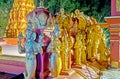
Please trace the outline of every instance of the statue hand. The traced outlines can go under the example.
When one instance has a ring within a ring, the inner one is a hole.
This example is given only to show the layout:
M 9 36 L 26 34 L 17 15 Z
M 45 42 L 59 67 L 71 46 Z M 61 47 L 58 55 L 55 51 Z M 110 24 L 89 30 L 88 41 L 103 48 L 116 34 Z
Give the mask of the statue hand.
M 22 33 L 18 35 L 18 39 L 21 40 L 23 39 L 23 37 Z
M 20 54 L 25 53 L 25 51 L 24 47 L 22 47 L 19 43 L 18 45 L 18 51 Z

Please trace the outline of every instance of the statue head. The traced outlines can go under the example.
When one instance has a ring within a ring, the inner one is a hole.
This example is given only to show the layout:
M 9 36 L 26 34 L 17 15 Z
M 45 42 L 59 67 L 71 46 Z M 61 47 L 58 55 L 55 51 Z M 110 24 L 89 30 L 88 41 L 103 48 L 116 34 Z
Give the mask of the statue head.
M 39 16 L 38 19 L 39 17 L 40 24 L 41 26 L 45 26 L 47 22 L 48 17 L 46 15 L 43 11 Z
M 58 37 L 60 36 L 60 30 L 58 24 L 59 23 L 56 23 L 54 29 L 52 33 L 53 36 Z
M 61 14 L 65 14 L 65 12 L 64 8 L 61 8 L 60 11 Z
M 39 6 L 39 8 L 44 8 L 44 4 L 43 1 L 39 0 L 40 1 Z
M 46 28 L 47 22 L 49 15 L 49 11 L 47 9 L 43 8 L 37 8 L 32 12 L 35 13 L 35 18 L 34 23 L 36 23 L 38 27 L 38 29 L 42 29 Z
M 79 9 L 76 9 L 75 11 L 75 15 L 78 16 L 80 13 Z

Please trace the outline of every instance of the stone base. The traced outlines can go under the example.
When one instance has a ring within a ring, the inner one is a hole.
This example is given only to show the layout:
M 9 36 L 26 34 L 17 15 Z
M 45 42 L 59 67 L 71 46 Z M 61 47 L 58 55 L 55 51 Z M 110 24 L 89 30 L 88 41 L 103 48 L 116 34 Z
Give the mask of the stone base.
M 60 74 L 61 75 L 71 75 L 76 72 L 73 70 L 62 70 Z
M 112 68 L 120 68 L 120 62 L 116 61 L 111 61 L 111 64 L 110 64 Z
M 24 62 L 12 60 L 2 59 L 0 59 L 0 70 L 1 72 L 5 72 L 15 74 L 19 74 L 25 71 L 25 66 Z M 18 58 L 19 60 L 19 57 Z M 8 59 L 9 59 L 9 58 L 8 57 Z

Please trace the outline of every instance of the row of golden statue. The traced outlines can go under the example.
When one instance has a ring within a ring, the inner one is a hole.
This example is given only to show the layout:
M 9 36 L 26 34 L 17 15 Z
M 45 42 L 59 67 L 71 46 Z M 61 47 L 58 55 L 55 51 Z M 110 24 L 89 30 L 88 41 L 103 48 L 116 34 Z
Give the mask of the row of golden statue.
M 105 34 L 104 35 L 103 30 L 97 22 L 95 18 L 91 17 L 90 17 L 86 15 L 82 12 L 80 12 L 77 8 L 74 13 L 71 13 L 67 14 L 63 8 L 62 8 L 59 13 L 58 13 L 53 17 L 48 19 L 48 22 L 50 22 L 49 28 L 54 28 L 55 23 L 58 23 L 58 25 L 60 29 L 60 37 L 57 38 L 58 42 L 53 45 L 53 48 L 55 48 L 57 53 L 60 53 L 60 55 L 62 63 L 62 68 L 63 70 L 67 70 L 71 68 L 71 65 L 80 65 L 84 64 L 87 65 L 89 61 L 90 62 L 97 61 L 102 65 L 108 66 L 109 56 L 109 50 L 107 49 L 106 42 L 107 42 Z
M 61 71 L 69 71 L 72 67 L 78 65 L 76 66 L 88 65 L 88 62 L 92 62 L 97 61 L 102 65 L 108 64 L 109 55 L 108 50 L 106 46 L 106 39 L 105 34 L 104 34 L 102 29 L 95 19 L 92 17 L 87 16 L 82 12 L 80 12 L 77 8 L 74 13 L 71 13 L 67 14 L 63 8 L 62 8 L 59 13 L 58 13 L 55 15 L 49 14 L 49 16 L 46 16 L 47 14 L 48 13 L 44 14 L 44 11 L 40 14 L 38 18 L 31 20 L 30 21 L 28 16 L 29 23 L 26 32 L 27 37 L 29 34 L 29 29 L 32 29 L 32 25 L 40 31 L 44 28 L 45 29 L 51 29 L 51 37 L 50 35 L 51 41 L 51 45 L 46 48 L 47 49 L 42 48 L 42 49 L 44 53 L 47 51 L 51 52 L 52 54 L 50 58 L 50 69 L 52 76 L 54 76 L 55 77 L 59 75 Z M 39 36 L 39 40 L 43 38 L 41 37 L 50 37 L 47 35 L 43 34 L 38 34 Z M 43 43 L 45 47 L 45 45 L 44 42 L 38 42 L 37 44 L 41 46 L 39 47 L 43 47 L 41 43 Z M 35 15 L 34 13 L 29 16 L 33 17 L 38 17 L 37 16 L 37 13 L 36 11 L 36 16 Z M 26 50 L 28 50 L 28 53 L 31 53 L 28 48 L 26 45 Z M 37 26 L 31 23 L 39 23 Z M 27 62 L 26 62 L 27 64 L 25 65 L 31 65 Z M 53 48 L 49 50 L 48 50 L 50 46 L 50 48 Z M 47 66 L 44 64 L 46 63 L 45 61 L 43 65 Z M 27 45 L 27 40 L 25 44 Z M 32 39 L 32 36 L 28 36 L 31 37 Z M 44 41 L 46 40 L 47 41 L 45 38 Z M 39 49 L 40 51 L 42 50 L 40 49 Z M 39 22 L 38 20 L 39 17 Z M 44 58 L 47 59 L 49 58 Z M 43 41 L 42 39 L 41 41 Z M 49 18 L 46 18 L 47 17 Z M 37 47 L 36 48 L 37 50 Z
M 60 70 L 62 66 L 62 68 L 63 71 L 70 70 L 72 66 L 77 66 L 88 65 L 89 62 L 96 62 L 96 61 L 102 66 L 101 69 L 104 69 L 108 67 L 109 63 L 109 50 L 106 45 L 106 41 L 107 42 L 105 34 L 104 35 L 103 30 L 101 27 L 97 22 L 95 18 L 86 15 L 82 12 L 80 12 L 77 8 L 74 13 L 71 13 L 67 14 L 63 8 L 62 8 L 59 13 L 58 12 L 55 16 L 51 15 L 49 16 L 48 21 L 48 27 L 49 29 L 54 28 L 56 28 L 56 22 L 59 27 L 60 35 L 59 37 L 52 37 L 52 41 L 53 45 L 52 44 L 53 50 L 53 51 L 55 50 L 57 57 L 56 62 L 58 66 L 59 66 L 57 71 L 56 71 L 53 69 L 54 76 L 58 76 L 59 72 L 58 70 Z M 60 65 L 60 63 L 61 64 L 63 65 L 61 66 Z M 61 63 L 59 62 L 63 62 Z
M 58 76 L 59 75 L 61 71 L 65 71 L 70 70 L 73 65 L 77 65 L 82 66 L 84 63 L 84 65 L 88 65 L 88 62 L 97 61 L 102 65 L 106 64 L 106 63 L 108 64 L 109 55 L 108 50 L 106 46 L 106 38 L 101 27 L 100 26 L 94 18 L 86 15 L 82 12 L 80 12 L 77 8 L 74 13 L 67 13 L 62 7 L 59 12 L 54 15 L 53 16 L 50 12 L 48 16 L 47 17 L 49 18 L 46 18 L 47 12 L 46 14 L 40 10 L 41 11 L 41 15 L 37 16 L 38 15 L 37 12 L 29 17 L 33 16 L 37 17 L 31 21 L 32 23 L 29 22 L 28 27 L 27 26 L 26 21 L 25 24 L 26 25 L 20 24 L 19 25 L 19 21 L 22 23 L 23 20 L 25 20 L 25 15 L 26 17 L 28 13 L 27 12 L 24 16 L 17 17 L 15 18 L 17 12 L 11 12 L 10 18 L 10 25 L 9 23 L 7 29 L 6 33 L 6 37 L 16 37 L 22 32 L 23 35 L 25 35 L 25 30 L 27 27 L 26 34 L 26 39 L 28 34 L 28 37 L 31 37 L 31 38 L 27 40 L 30 40 L 25 42 L 26 46 L 26 48 L 25 52 L 27 52 L 29 56 L 29 53 L 31 54 L 30 47 L 31 46 L 32 48 L 32 45 L 29 46 L 29 42 L 31 43 L 35 42 L 34 41 L 30 39 L 33 37 L 31 36 L 29 36 L 29 32 L 34 36 L 35 33 L 31 33 L 33 29 L 33 28 L 31 28 L 35 23 L 39 23 L 37 26 L 39 27 L 34 27 L 34 28 L 41 29 L 45 28 L 45 29 L 49 29 L 51 30 L 53 34 L 51 34 L 52 36 L 50 37 L 52 42 L 52 55 L 53 57 L 51 57 L 50 61 L 51 63 L 51 69 L 50 67 L 51 72 L 54 76 Z M 29 59 L 27 60 L 31 61 L 30 63 L 28 61 L 25 67 L 30 66 L 30 65 L 31 62 L 33 63 L 31 60 L 31 56 L 27 58 Z M 41 37 L 45 37 L 47 36 L 43 34 L 38 35 Z M 57 59 L 53 60 L 51 59 L 55 57 L 54 56 L 55 54 L 56 58 Z M 56 65 L 56 68 L 52 67 L 52 65 Z M 29 71 L 29 67 L 28 67 L 28 73 L 32 74 Z M 21 0 L 16 0 L 14 1 L 18 2 Z M 13 15 L 15 16 L 12 17 L 12 13 L 16 13 L 14 14 Z M 14 6 L 16 5 L 17 9 L 18 8 L 16 3 Z M 57 64 L 52 64 L 52 62 L 55 63 Z M 34 9 L 32 8 L 29 11 Z M 32 56 L 33 57 L 34 57 L 33 53 Z M 31 0 L 27 1 L 29 2 Z M 34 65 L 35 64 L 31 64 L 32 65 Z M 23 0 L 26 1 L 28 0 Z M 39 13 L 39 8 L 38 11 Z M 35 47 L 34 45 L 33 48 Z M 30 69 L 32 72 L 31 68 Z M 31 2 L 33 2 L 32 0 Z M 33 6 L 32 4 L 31 6 Z M 25 9 L 27 10 L 29 9 Z M 23 13 L 25 12 L 21 12 Z M 13 21 L 13 17 L 14 19 Z M 29 41 L 33 41 L 31 42 Z M 39 44 L 38 42 L 37 44 Z M 40 22 L 39 21 L 40 19 Z M 16 21 L 18 22 L 15 22 Z M 11 25 L 12 24 L 14 25 Z M 46 28 L 45 27 L 46 25 Z M 21 48 L 22 50 L 22 47 Z

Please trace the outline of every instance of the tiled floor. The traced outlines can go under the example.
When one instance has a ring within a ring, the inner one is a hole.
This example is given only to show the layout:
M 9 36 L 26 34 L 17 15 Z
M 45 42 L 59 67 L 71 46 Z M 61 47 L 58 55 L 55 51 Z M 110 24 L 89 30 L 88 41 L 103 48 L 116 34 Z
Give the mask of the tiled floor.
M 100 79 L 120 79 L 120 69 L 109 69 L 111 70 L 107 70 L 103 72 L 103 74 Z

